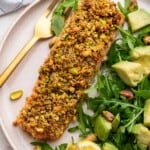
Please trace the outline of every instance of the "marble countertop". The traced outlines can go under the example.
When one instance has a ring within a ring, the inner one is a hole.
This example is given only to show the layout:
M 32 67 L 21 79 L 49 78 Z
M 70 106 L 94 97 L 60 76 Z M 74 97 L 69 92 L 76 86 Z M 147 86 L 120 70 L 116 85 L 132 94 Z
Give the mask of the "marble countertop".
M 20 14 L 23 10 L 25 8 L 22 8 L 12 13 L 2 16 L 0 16 L 0 44 L 7 31 L 13 22 Z M 0 127 L 0 143 L 1 147 L 0 145 L 0 150 L 13 150 L 9 144 L 3 133 L 2 129 Z

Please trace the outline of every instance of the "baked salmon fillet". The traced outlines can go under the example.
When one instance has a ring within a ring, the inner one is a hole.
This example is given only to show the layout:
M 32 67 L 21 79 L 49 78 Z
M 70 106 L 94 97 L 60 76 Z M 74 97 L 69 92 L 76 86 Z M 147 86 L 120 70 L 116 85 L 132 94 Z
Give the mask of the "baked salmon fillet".
M 115 3 L 111 1 L 107 0 L 81 0 L 77 10 L 72 13 L 61 33 L 52 47 L 50 52 L 48 56 L 39 70 L 39 76 L 31 94 L 26 100 L 25 104 L 16 118 L 13 125 L 18 125 L 25 131 L 30 134 L 34 138 L 40 140 L 55 140 L 61 137 L 65 130 L 68 126 L 71 121 L 75 118 L 76 112 L 76 108 L 81 99 L 85 96 L 84 91 L 92 85 L 95 76 L 104 58 L 107 54 L 111 45 L 114 40 L 116 36 L 117 32 L 115 25 L 120 26 L 124 23 L 124 17 L 117 8 Z

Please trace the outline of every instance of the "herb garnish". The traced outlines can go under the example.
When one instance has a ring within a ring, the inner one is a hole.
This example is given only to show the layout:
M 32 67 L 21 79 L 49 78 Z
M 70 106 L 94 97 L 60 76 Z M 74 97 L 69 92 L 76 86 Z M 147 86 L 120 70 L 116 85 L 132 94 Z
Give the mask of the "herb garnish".
M 45 142 L 31 142 L 32 145 L 37 146 L 41 149 L 39 150 L 66 150 L 67 144 L 62 144 L 57 147 L 53 148 L 48 144 Z
M 78 4 L 78 0 L 64 0 L 63 2 L 59 3 L 54 12 L 52 17 L 51 24 L 51 29 L 57 37 L 59 35 L 61 31 L 64 26 L 65 22 L 65 10 L 69 8 L 73 8 L 74 10 L 77 9 Z

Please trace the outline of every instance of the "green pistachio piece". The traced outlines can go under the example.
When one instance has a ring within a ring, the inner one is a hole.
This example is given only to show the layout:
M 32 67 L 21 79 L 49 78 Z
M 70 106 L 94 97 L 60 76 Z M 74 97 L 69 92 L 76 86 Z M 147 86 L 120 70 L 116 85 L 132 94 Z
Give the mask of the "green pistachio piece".
M 13 101 L 17 100 L 22 97 L 23 93 L 23 91 L 21 90 L 16 90 L 18 91 L 11 92 L 9 96 L 11 98 L 9 99 Z

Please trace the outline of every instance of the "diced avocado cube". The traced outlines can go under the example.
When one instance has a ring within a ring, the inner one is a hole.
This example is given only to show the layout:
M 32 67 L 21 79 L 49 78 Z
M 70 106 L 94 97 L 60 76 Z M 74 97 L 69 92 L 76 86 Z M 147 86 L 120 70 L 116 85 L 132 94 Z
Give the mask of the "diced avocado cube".
M 139 47 L 135 47 L 130 53 L 130 55 L 133 61 L 134 60 L 141 58 L 141 57 L 150 56 L 150 46 L 137 46 Z
M 98 116 L 95 121 L 94 124 L 94 130 L 96 135 L 98 136 L 99 140 L 104 141 L 107 139 L 112 128 L 112 126 L 111 122 L 107 121 L 103 116 Z
M 150 127 L 150 99 L 149 99 L 147 100 L 146 101 L 144 107 L 144 125 L 148 127 Z
M 102 149 L 103 150 L 118 150 L 118 148 L 114 145 L 110 143 L 107 142 L 103 144 Z
M 112 131 L 114 131 L 114 132 L 118 129 L 120 122 L 120 114 L 117 114 L 112 122 Z
M 150 74 L 150 62 L 149 64 L 150 56 L 150 46 L 139 46 L 141 47 L 137 47 L 132 50 L 130 54 L 130 55 L 132 59 L 133 61 L 134 59 L 134 62 L 140 63 L 144 69 L 145 75 L 146 75 Z
M 141 64 L 134 62 L 125 61 L 121 61 L 113 65 L 112 66 L 118 74 L 119 76 L 122 80 L 124 82 L 128 85 L 132 87 L 138 86 L 136 85 L 141 82 L 144 77 L 144 70 Z
M 134 134 L 135 134 L 137 142 L 138 147 L 142 150 L 147 150 L 147 147 L 150 142 L 150 130 L 142 124 L 137 124 L 135 125 L 134 125 L 131 132 Z
M 145 75 L 149 75 L 150 73 L 150 56 L 144 56 L 146 57 L 142 57 L 134 61 L 135 62 L 136 62 L 142 65 L 143 69 L 144 69 L 144 73 Z
M 135 10 L 137 11 L 132 12 L 127 15 L 129 23 L 130 26 L 132 31 L 134 32 L 148 25 L 150 25 L 150 13 L 149 13 L 145 10 L 141 8 L 142 9 Z

